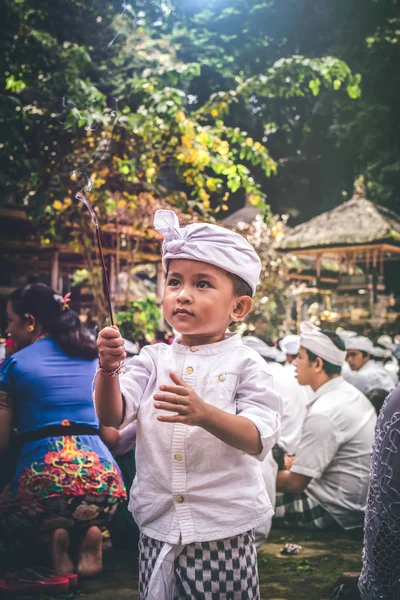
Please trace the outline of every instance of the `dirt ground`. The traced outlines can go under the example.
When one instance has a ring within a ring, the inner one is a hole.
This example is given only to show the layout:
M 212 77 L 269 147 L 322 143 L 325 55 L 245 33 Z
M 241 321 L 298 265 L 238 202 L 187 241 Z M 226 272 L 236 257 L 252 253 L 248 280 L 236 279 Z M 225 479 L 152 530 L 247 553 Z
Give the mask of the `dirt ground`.
M 295 535 L 284 530 L 273 530 L 268 541 L 259 551 L 259 568 L 261 600 L 326 600 L 329 596 L 329 591 L 339 575 L 345 571 L 359 571 L 361 561 L 361 536 L 327 533 L 299 533 Z M 137 562 L 134 556 L 127 551 L 110 549 L 104 553 L 104 570 L 101 576 L 95 579 L 80 582 L 79 588 L 74 592 L 56 596 L 60 600 L 110 600 L 137 599 Z M 280 552 L 286 542 L 293 542 L 302 546 L 300 553 L 294 556 L 282 556 Z M 15 600 L 54 600 L 51 596 L 12 595 Z

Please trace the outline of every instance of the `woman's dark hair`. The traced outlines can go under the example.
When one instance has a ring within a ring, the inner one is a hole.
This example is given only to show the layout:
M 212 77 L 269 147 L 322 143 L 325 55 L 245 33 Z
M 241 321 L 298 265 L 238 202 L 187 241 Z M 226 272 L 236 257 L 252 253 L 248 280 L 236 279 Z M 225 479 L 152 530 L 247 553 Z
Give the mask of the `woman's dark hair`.
M 69 308 L 64 307 L 62 297 L 48 286 L 41 283 L 32 283 L 14 291 L 9 297 L 13 310 L 22 320 L 26 320 L 27 315 L 32 315 L 45 331 L 62 349 L 67 355 L 92 360 L 98 356 L 95 338 L 81 322 L 77 314 Z
M 323 369 L 326 375 L 330 377 L 336 375 L 340 375 L 342 367 L 339 365 L 335 365 L 320 357 L 323 363 Z M 342 339 L 336 334 L 328 330 L 320 330 L 323 334 L 330 338 L 337 348 L 344 351 L 345 349 L 345 345 Z M 306 349 L 309 361 L 314 362 L 319 357 L 310 350 Z

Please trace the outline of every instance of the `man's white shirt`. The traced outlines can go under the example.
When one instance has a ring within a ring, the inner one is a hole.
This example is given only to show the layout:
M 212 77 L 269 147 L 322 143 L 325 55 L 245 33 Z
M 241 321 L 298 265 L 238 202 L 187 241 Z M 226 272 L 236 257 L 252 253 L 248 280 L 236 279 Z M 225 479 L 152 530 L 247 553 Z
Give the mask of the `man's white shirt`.
M 367 395 L 375 389 L 382 389 L 388 392 L 394 388 L 394 381 L 387 370 L 382 363 L 369 359 L 359 370 L 354 371 L 349 368 L 343 369 L 342 374 L 344 378 L 362 392 Z
M 285 452 L 291 453 L 295 453 L 300 442 L 303 423 L 306 413 L 306 406 L 309 400 L 305 387 L 300 385 L 295 376 L 297 371 L 293 366 L 293 371 L 275 362 L 266 363 L 266 371 L 271 374 L 274 379 L 275 387 L 276 391 L 282 396 L 284 408 L 284 413 L 281 423 L 281 436 L 278 442 Z
M 367 495 L 371 454 L 376 420 L 376 413 L 371 403 L 360 391 L 340 377 L 335 377 L 323 385 L 315 392 L 313 400 L 309 403 L 303 429 L 302 436 L 291 471 L 312 478 L 304 493 L 322 506 L 346 530 L 362 525 Z

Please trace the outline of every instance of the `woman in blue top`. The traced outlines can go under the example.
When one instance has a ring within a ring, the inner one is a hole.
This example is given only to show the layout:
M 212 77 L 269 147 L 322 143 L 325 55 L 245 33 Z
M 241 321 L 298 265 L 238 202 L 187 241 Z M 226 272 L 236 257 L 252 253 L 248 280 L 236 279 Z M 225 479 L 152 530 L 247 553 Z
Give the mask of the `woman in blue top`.
M 36 283 L 17 290 L 11 295 L 7 305 L 8 331 L 18 350 L 2 364 L 0 375 L 0 458 L 6 456 L 9 447 L 11 428 L 15 427 L 20 435 L 20 449 L 14 476 L 0 495 L 0 525 L 7 547 L 16 540 L 25 547 L 38 545 L 38 541 L 50 541 L 53 569 L 60 573 L 77 572 L 81 575 L 93 575 L 102 570 L 102 540 L 101 529 L 108 522 L 118 505 L 126 496 L 121 474 L 112 456 L 100 437 L 100 430 L 91 395 L 91 385 L 96 369 L 97 350 L 94 338 L 81 323 L 76 313 L 68 308 L 67 303 L 48 286 Z M 72 562 L 69 547 L 71 538 L 76 538 L 78 549 L 76 565 Z

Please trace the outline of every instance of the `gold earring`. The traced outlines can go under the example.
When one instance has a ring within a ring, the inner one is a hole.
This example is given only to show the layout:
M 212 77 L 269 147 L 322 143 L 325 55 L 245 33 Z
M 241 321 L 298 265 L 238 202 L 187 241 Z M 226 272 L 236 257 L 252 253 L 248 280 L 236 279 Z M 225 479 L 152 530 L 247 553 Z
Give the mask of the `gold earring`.
M 28 327 L 28 331 L 31 332 L 35 331 L 34 330 L 34 326 L 33 325 L 29 325 Z

